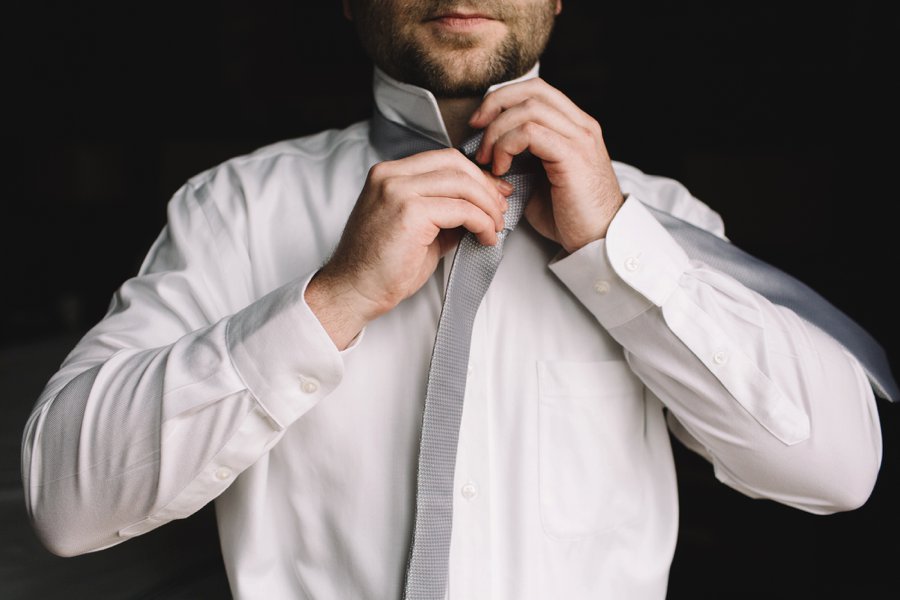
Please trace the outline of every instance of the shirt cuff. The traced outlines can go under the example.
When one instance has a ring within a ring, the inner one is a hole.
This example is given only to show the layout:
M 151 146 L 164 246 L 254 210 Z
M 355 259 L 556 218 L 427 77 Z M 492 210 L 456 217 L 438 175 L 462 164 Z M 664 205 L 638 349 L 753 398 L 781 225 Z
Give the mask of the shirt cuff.
M 602 325 L 608 329 L 624 324 L 653 306 L 662 306 L 678 287 L 679 280 L 690 264 L 686 253 L 636 197 L 629 196 L 611 222 L 606 238 L 591 243 L 569 255 L 564 255 L 551 262 L 550 269 L 595 316 Z
M 339 352 L 330 337 L 303 298 L 312 273 L 307 278 L 286 284 L 253 303 L 230 318 L 226 332 L 226 343 L 234 366 L 250 392 L 280 429 L 285 428 L 334 390 L 343 377 L 343 355 L 358 344 L 363 334 L 358 335 L 346 350 Z

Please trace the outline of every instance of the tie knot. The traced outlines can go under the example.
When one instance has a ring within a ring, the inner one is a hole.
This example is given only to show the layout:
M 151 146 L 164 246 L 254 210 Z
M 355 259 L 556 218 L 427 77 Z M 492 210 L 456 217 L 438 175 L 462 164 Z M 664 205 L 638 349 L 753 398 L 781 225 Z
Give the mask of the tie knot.
M 508 173 L 504 174 L 505 179 L 507 175 L 530 174 L 537 174 L 540 167 L 539 160 L 527 151 L 514 157 Z M 465 156 L 474 161 L 474 156 L 481 144 L 484 135 L 483 131 L 479 131 L 457 146 L 457 149 L 461 151 Z
M 416 153 L 444 148 L 440 143 L 412 129 L 388 119 L 376 109 L 373 115 L 369 136 L 372 144 L 384 159 L 391 160 L 409 156 Z M 508 199 L 510 207 L 504 216 L 506 233 L 513 229 L 522 215 L 536 177 L 542 168 L 538 160 L 527 151 L 514 157 L 510 169 L 502 177 L 514 186 L 514 192 Z M 482 141 L 484 131 L 480 131 L 455 147 L 474 162 L 474 156 Z

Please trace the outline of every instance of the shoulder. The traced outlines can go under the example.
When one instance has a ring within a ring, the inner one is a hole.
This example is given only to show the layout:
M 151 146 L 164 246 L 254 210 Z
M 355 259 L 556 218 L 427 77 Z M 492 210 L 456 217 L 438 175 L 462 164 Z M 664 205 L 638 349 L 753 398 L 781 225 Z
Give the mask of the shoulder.
M 167 208 L 168 224 L 179 223 L 191 228 L 210 229 L 215 232 L 246 229 L 256 214 L 277 214 L 292 206 L 305 206 L 311 210 L 330 199 L 315 191 L 329 188 L 328 178 L 343 177 L 362 168 L 371 147 L 368 140 L 369 121 L 361 121 L 342 129 L 331 129 L 310 135 L 281 141 L 261 147 L 249 153 L 231 158 L 191 177 L 172 195 Z
M 324 179 L 361 168 L 370 149 L 368 138 L 369 124 L 368 120 L 355 123 L 344 129 L 331 129 L 310 135 L 279 141 L 259 148 L 249 153 L 231 158 L 193 176 L 174 194 L 169 203 L 169 219 L 182 218 L 190 213 L 203 215 L 208 220 L 241 222 L 254 206 L 275 206 L 292 199 L 307 198 L 306 190 L 322 188 Z
M 613 160 L 613 165 L 623 193 L 633 196 L 648 206 L 667 212 L 676 217 L 724 238 L 724 224 L 720 215 L 706 204 L 692 195 L 684 185 L 674 179 L 662 176 L 648 174 L 633 166 Z
M 195 189 L 215 187 L 221 183 L 250 185 L 255 188 L 266 184 L 269 180 L 289 174 L 319 169 L 324 164 L 329 164 L 348 154 L 363 153 L 368 147 L 369 121 L 361 121 L 343 129 L 331 129 L 310 135 L 281 141 L 261 147 L 247 154 L 232 158 L 200 173 L 188 180 L 187 185 Z

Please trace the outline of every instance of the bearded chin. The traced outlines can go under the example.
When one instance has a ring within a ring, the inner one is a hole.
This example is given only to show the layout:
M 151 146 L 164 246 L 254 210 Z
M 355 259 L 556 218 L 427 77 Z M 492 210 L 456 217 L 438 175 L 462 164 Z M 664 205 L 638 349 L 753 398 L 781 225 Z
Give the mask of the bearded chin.
M 397 48 L 397 56 L 392 65 L 404 65 L 400 74 L 402 81 L 428 89 L 438 98 L 456 98 L 481 97 L 491 85 L 519 77 L 532 67 L 538 57 L 524 57 L 514 42 L 504 41 L 489 57 L 479 60 L 470 60 L 459 65 L 453 65 L 446 61 L 437 60 L 424 49 L 416 45 L 410 44 Z
M 398 80 L 430 90 L 437 98 L 470 98 L 483 96 L 490 86 L 522 76 L 536 63 L 547 44 L 555 19 L 555 0 L 536 1 L 523 10 L 515 9 L 504 3 L 484 1 L 485 10 L 507 24 L 509 30 L 504 38 L 490 48 L 478 49 L 479 41 L 476 36 L 446 34 L 430 40 L 437 47 L 429 48 L 422 39 L 416 39 L 415 31 L 428 15 L 440 12 L 438 8 L 444 4 L 453 5 L 456 0 L 409 0 L 403 14 L 393 14 L 373 0 L 366 2 L 357 0 L 353 3 L 358 33 L 368 54 L 380 69 Z

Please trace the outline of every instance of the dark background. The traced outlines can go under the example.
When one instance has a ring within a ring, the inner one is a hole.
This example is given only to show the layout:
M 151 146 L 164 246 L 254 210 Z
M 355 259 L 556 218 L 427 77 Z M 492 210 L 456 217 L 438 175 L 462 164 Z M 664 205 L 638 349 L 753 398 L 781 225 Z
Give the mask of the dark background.
M 2 253 L 6 275 L 0 301 L 0 388 L 5 411 L 1 426 L 0 598 L 226 598 L 210 508 L 113 549 L 72 559 L 53 557 L 40 546 L 27 525 L 18 467 L 22 426 L 43 385 L 83 332 L 103 315 L 113 290 L 134 272 L 164 222 L 166 201 L 187 178 L 226 159 L 266 144 L 367 118 L 371 108 L 370 67 L 336 1 L 294 1 L 89 2 L 32 2 L 4 15 L 4 109 Z M 893 306 L 898 252 L 895 248 L 897 99 L 889 89 L 897 80 L 896 21 L 875 2 L 825 4 L 682 1 L 579 2 L 567 1 L 542 65 L 542 76 L 602 122 L 610 155 L 650 173 L 675 177 L 724 216 L 729 237 L 742 247 L 802 278 L 877 336 L 895 366 L 900 364 L 900 330 Z M 707 463 L 676 446 L 682 501 L 682 527 L 672 572 L 669 598 L 887 598 L 892 587 L 900 477 L 900 408 L 879 400 L 885 437 L 882 472 L 871 500 L 856 512 L 820 517 L 742 496 L 716 482 Z

